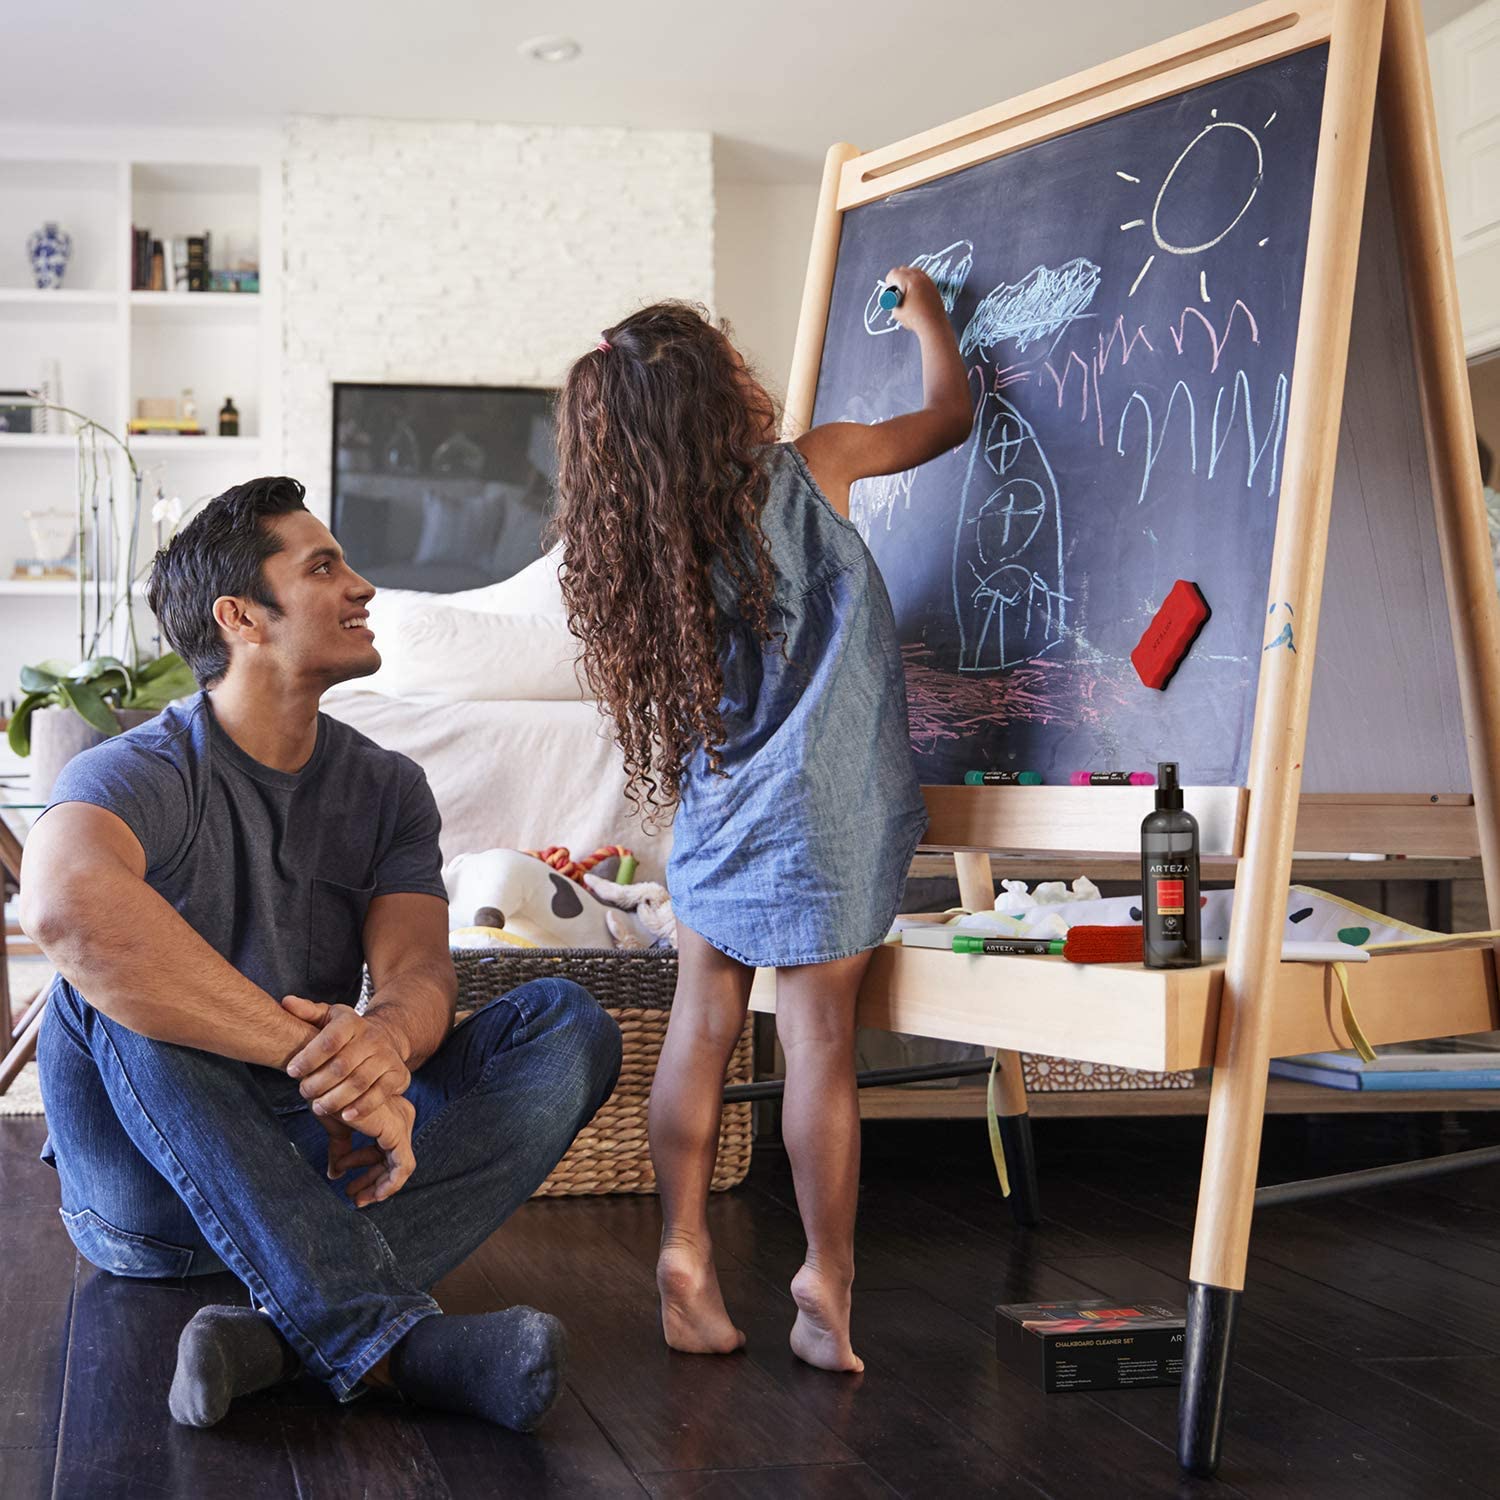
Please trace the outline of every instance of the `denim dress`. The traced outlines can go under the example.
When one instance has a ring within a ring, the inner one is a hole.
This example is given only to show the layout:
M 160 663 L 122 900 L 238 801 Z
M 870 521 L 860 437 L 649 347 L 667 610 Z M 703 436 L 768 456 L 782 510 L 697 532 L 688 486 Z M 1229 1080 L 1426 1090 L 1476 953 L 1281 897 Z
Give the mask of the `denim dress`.
M 897 914 L 907 872 L 928 821 L 910 751 L 904 676 L 890 601 L 876 563 L 856 529 L 828 503 L 793 444 L 767 448 L 768 489 L 760 519 L 773 567 L 772 628 L 786 633 L 784 660 L 778 643 L 760 643 L 740 611 L 736 586 L 720 562 L 711 580 L 720 616 L 720 658 L 723 674 L 724 778 L 711 773 L 702 747 L 690 758 L 682 779 L 668 877 L 676 918 L 733 959 L 762 968 L 838 960 L 881 944 Z

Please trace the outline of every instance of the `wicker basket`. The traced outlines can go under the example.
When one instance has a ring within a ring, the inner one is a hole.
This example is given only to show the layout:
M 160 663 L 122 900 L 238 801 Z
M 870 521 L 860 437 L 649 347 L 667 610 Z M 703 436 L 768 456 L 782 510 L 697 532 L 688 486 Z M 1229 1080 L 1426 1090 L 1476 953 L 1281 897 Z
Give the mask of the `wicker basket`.
M 452 952 L 458 977 L 460 1019 L 517 986 L 537 978 L 561 975 L 585 987 L 619 1024 L 624 1045 L 620 1078 L 612 1095 L 540 1187 L 537 1196 L 655 1192 L 656 1184 L 647 1141 L 647 1101 L 664 1038 L 677 978 L 677 956 L 674 951 L 571 949 L 465 949 Z M 721 1191 L 742 1183 L 749 1169 L 751 1142 L 751 1106 L 747 1103 L 724 1107 L 711 1189 Z M 752 1081 L 752 1022 L 749 1016 L 731 1059 L 726 1083 Z

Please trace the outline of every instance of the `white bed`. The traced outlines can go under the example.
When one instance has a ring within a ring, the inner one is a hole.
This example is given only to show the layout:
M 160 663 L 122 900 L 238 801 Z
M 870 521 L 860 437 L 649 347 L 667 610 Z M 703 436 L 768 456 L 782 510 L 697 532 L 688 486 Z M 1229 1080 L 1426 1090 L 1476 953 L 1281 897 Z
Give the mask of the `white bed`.
M 372 599 L 369 617 L 384 664 L 376 675 L 332 690 L 323 701 L 324 710 L 389 748 L 411 756 L 425 770 L 443 817 L 443 858 L 498 847 L 530 849 L 558 843 L 580 858 L 607 843 L 634 849 L 643 879 L 663 881 L 671 829 L 648 835 L 623 797 L 624 771 L 606 723 L 573 670 L 577 644 L 566 630 L 554 556 L 548 555 L 510 579 L 486 589 L 440 595 L 388 590 Z

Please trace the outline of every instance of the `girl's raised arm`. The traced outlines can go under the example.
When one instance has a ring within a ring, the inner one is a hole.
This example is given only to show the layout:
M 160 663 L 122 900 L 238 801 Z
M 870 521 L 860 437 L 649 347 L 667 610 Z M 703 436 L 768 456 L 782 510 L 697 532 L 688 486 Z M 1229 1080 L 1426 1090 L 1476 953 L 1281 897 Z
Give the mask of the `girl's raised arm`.
M 900 289 L 903 298 L 892 314 L 901 325 L 916 334 L 921 351 L 924 401 L 921 409 L 870 425 L 848 422 L 829 423 L 810 429 L 795 441 L 822 491 L 847 515 L 849 486 L 858 479 L 897 472 L 922 464 L 966 440 L 973 426 L 973 404 L 965 368 L 947 312 L 933 282 L 923 271 L 906 266 L 890 270 L 885 282 Z

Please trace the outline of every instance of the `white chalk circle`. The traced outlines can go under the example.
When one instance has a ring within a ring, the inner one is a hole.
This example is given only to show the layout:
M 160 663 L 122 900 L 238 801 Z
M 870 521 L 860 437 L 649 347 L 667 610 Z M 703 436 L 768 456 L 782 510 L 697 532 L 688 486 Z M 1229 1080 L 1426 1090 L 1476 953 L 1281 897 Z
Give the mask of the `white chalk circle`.
M 1194 254 L 1212 248 L 1227 236 L 1248 210 L 1256 195 L 1263 176 L 1264 160 L 1260 143 L 1252 131 L 1235 122 L 1214 121 L 1200 132 L 1181 153 L 1166 176 L 1156 198 L 1151 218 L 1151 228 L 1154 240 L 1163 251 L 1178 255 Z M 1216 235 L 1200 244 L 1183 246 L 1169 242 L 1160 232 L 1158 220 L 1164 199 L 1175 175 L 1188 157 L 1211 133 L 1220 130 L 1238 131 L 1248 138 L 1255 152 L 1256 170 L 1246 199 L 1233 218 Z

